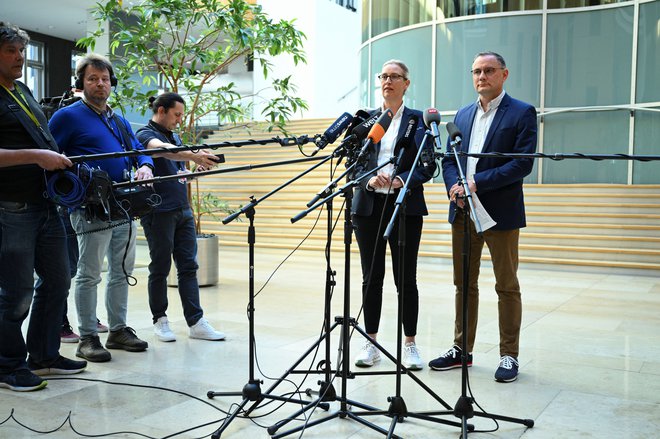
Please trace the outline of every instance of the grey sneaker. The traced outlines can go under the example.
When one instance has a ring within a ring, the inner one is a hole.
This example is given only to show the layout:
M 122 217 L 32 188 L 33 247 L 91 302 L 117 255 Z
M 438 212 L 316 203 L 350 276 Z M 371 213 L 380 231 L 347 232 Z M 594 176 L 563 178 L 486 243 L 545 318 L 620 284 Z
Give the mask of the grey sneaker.
M 82 336 L 76 352 L 76 356 L 92 362 L 106 362 L 111 360 L 111 355 L 102 345 L 97 334 L 92 336 Z
M 132 352 L 140 352 L 146 350 L 148 347 L 148 343 L 138 338 L 134 329 L 129 327 L 125 327 L 116 331 L 110 331 L 106 343 L 106 348 L 111 349 L 120 349 Z
M 27 369 L 21 369 L 5 374 L 0 374 L 0 388 L 6 388 L 14 391 L 23 392 L 41 390 L 47 386 L 48 382 L 39 377 Z

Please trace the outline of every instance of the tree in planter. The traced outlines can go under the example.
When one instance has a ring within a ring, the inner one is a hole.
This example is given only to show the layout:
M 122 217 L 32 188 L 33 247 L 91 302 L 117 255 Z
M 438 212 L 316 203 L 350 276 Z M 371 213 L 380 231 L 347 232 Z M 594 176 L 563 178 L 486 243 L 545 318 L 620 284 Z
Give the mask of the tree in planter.
M 207 115 L 217 114 L 219 121 L 224 121 L 232 128 L 250 119 L 254 106 L 246 100 L 255 96 L 242 96 L 233 82 L 218 84 L 219 75 L 234 63 L 241 61 L 258 63 L 265 78 L 273 72 L 267 57 L 291 55 L 295 64 L 305 61 L 302 45 L 304 34 L 295 29 L 292 22 L 284 20 L 275 23 L 262 10 L 260 6 L 244 0 L 145 0 L 123 8 L 119 0 L 108 0 L 97 4 L 92 13 L 98 23 L 98 30 L 77 42 L 82 46 L 93 50 L 97 39 L 103 35 L 105 23 L 110 23 L 110 48 L 116 67 L 115 74 L 120 81 L 112 104 L 137 109 L 144 114 L 148 98 L 157 93 L 156 87 L 161 83 L 169 90 L 187 97 L 186 111 L 180 132 L 184 143 L 196 142 L 199 134 L 199 121 Z M 308 107 L 303 100 L 293 95 L 295 91 L 289 76 L 272 80 L 272 89 L 261 91 L 268 93 L 267 103 L 261 113 L 269 131 L 276 127 L 283 129 L 283 125 L 293 114 Z M 213 198 L 212 194 L 202 193 L 197 182 L 190 192 L 193 209 L 197 206 L 196 216 L 198 233 L 200 232 L 200 218 L 223 203 L 220 199 L 209 204 Z

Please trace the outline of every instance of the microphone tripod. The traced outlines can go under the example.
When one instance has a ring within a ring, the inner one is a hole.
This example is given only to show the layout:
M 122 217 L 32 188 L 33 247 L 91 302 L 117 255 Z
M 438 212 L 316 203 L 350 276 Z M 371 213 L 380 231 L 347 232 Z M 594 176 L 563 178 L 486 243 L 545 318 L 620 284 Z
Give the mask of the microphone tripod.
M 468 432 L 473 430 L 467 420 L 475 416 L 522 424 L 529 428 L 534 427 L 534 419 L 522 419 L 488 413 L 475 411 L 473 407 L 473 398 L 467 395 L 468 373 L 468 304 L 469 298 L 468 294 L 470 263 L 469 255 L 470 245 L 470 215 L 474 220 L 475 228 L 478 234 L 483 234 L 480 222 L 477 216 L 472 196 L 459 159 L 457 149 L 461 142 L 459 136 L 452 143 L 453 156 L 456 161 L 459 177 L 458 184 L 464 188 L 463 200 L 467 202 L 469 209 L 464 209 L 463 220 L 464 235 L 462 246 L 462 312 L 461 319 L 462 323 L 461 358 L 461 393 L 451 414 L 461 419 L 461 438 L 467 439 Z
M 248 310 L 249 332 L 249 376 L 248 381 L 241 391 L 224 392 L 208 391 L 207 396 L 210 400 L 217 396 L 242 396 L 242 401 L 235 408 L 218 429 L 211 435 L 212 439 L 219 439 L 225 430 L 249 402 L 255 403 L 245 412 L 247 416 L 265 399 L 305 404 L 306 401 L 271 394 L 272 387 L 266 392 L 261 391 L 262 381 L 255 378 L 254 368 L 255 356 L 254 315 L 255 310 L 254 303 L 254 245 L 256 241 L 256 235 L 254 226 L 255 206 L 259 203 L 318 167 L 333 157 L 333 155 L 316 159 L 321 161 L 258 199 L 251 196 L 248 204 L 221 221 L 226 224 L 237 218 L 243 212 L 249 220 L 249 224 L 247 236 L 249 252 L 248 270 L 249 274 L 249 299 Z M 329 408 L 328 404 L 318 404 L 326 410 Z
M 459 427 L 460 423 L 433 418 L 428 416 L 437 412 L 419 413 L 409 413 L 400 394 L 400 377 L 402 372 L 406 373 L 446 409 L 452 408 L 405 367 L 400 363 L 401 349 L 400 341 L 401 321 L 401 302 L 399 302 L 399 341 L 398 358 L 393 356 L 367 334 L 350 315 L 350 248 L 353 230 L 351 217 L 352 199 L 352 188 L 373 173 L 395 161 L 395 157 L 389 161 L 361 175 L 354 180 L 347 183 L 338 190 L 293 218 L 292 222 L 297 221 L 311 211 L 328 202 L 338 195 L 345 195 L 344 226 L 345 269 L 343 315 L 335 318 L 335 324 L 329 327 L 329 314 L 330 304 L 326 302 L 325 327 L 326 331 L 274 385 L 275 388 L 289 373 L 296 373 L 295 367 L 321 343 L 326 341 L 326 355 L 325 366 L 326 382 L 318 382 L 322 389 L 318 392 L 307 390 L 307 395 L 318 394 L 318 398 L 312 401 L 293 414 L 268 428 L 268 433 L 275 439 L 283 437 L 337 418 L 349 418 L 390 438 L 401 438 L 393 433 L 397 422 L 408 416 Z M 385 375 L 388 374 L 397 374 L 397 394 L 387 399 L 390 403 L 388 410 L 381 410 L 363 403 L 347 399 L 347 379 L 362 375 Z M 384 355 L 397 365 L 397 371 L 350 372 L 350 328 L 361 334 L 366 340 L 370 340 Z M 340 405 L 339 410 L 327 416 L 277 434 L 279 429 L 305 412 L 318 406 L 320 402 L 338 401 Z M 328 347 L 330 332 L 341 325 L 340 340 L 341 368 L 335 371 L 330 370 L 329 347 Z M 386 430 L 364 419 L 364 416 L 384 415 L 392 418 L 390 429 Z M 341 378 L 341 395 L 337 395 L 328 378 L 331 371 Z M 361 408 L 363 411 L 354 411 L 348 406 Z

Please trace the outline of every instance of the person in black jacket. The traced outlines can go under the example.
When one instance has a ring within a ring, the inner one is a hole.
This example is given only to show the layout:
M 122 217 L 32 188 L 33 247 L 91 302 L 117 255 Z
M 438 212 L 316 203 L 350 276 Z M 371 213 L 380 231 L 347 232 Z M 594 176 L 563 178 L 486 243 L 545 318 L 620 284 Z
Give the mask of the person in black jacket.
M 381 315 L 386 246 L 383 235 L 393 211 L 398 192 L 407 179 L 411 177 L 410 192 L 406 199 L 406 242 L 404 260 L 404 280 L 403 291 L 399 291 L 399 297 L 403 297 L 403 323 L 405 342 L 402 362 L 405 367 L 415 370 L 422 369 L 423 365 L 415 340 L 419 306 L 416 274 L 417 268 L 417 259 L 423 224 L 423 216 L 428 214 L 423 194 L 423 183 L 431 179 L 436 167 L 435 162 L 416 167 L 414 173 L 410 173 L 418 149 L 427 145 L 421 145 L 425 131 L 420 111 L 406 108 L 403 103 L 404 94 L 410 84 L 408 67 L 402 62 L 395 59 L 384 63 L 379 77 L 384 101 L 381 109 L 393 111 L 393 119 L 383 138 L 369 152 L 367 169 L 372 169 L 398 155 L 401 148 L 405 148 L 399 168 L 393 175 L 394 165 L 390 164 L 362 182 L 354 191 L 353 218 L 356 239 L 359 246 L 362 270 L 362 284 L 365 330 L 372 339 L 376 340 Z M 357 357 L 355 364 L 360 367 L 369 367 L 380 361 L 380 353 L 371 341 L 367 341 Z M 399 287 L 398 259 L 399 261 L 398 220 L 388 240 L 391 253 L 395 284 Z M 403 145 L 401 141 L 412 118 L 414 125 L 414 145 Z

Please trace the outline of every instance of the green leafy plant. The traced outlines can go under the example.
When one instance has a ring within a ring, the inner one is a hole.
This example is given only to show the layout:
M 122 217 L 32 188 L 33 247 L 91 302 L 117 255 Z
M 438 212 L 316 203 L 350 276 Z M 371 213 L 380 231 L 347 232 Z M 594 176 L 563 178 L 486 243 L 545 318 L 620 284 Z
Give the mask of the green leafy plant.
M 156 94 L 159 83 L 163 88 L 183 95 L 187 103 L 180 133 L 184 143 L 195 143 L 203 130 L 200 121 L 210 115 L 217 115 L 220 129 L 230 129 L 245 125 L 254 118 L 254 99 L 259 98 L 266 100 L 260 115 L 264 120 L 268 131 L 278 128 L 284 131 L 284 124 L 294 114 L 307 108 L 305 101 L 296 96 L 290 76 L 272 79 L 270 88 L 249 95 L 241 94 L 234 82 L 223 81 L 221 75 L 227 72 L 230 65 L 239 62 L 252 62 L 265 79 L 274 73 L 269 58 L 281 55 L 291 56 L 295 64 L 305 61 L 303 48 L 304 34 L 296 29 L 292 21 L 281 20 L 275 23 L 254 1 L 240 0 L 144 0 L 123 6 L 120 0 L 108 0 L 97 4 L 92 13 L 98 24 L 97 30 L 78 41 L 80 46 L 93 50 L 97 40 L 104 35 L 107 22 L 109 26 L 110 50 L 119 84 L 111 104 L 129 108 L 146 113 L 148 98 Z M 200 193 L 200 187 L 196 184 L 191 192 L 193 206 L 206 204 L 213 195 Z M 214 209 L 219 208 L 223 201 L 218 200 Z M 208 213 L 208 208 L 196 218 Z

